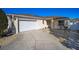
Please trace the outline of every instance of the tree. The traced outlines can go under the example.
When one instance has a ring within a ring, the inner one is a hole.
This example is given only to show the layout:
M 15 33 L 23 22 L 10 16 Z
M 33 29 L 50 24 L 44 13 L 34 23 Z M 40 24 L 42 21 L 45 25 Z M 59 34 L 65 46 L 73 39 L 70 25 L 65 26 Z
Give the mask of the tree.
M 0 37 L 4 35 L 4 33 L 7 28 L 8 24 L 8 20 L 6 15 L 2 9 L 0 9 Z

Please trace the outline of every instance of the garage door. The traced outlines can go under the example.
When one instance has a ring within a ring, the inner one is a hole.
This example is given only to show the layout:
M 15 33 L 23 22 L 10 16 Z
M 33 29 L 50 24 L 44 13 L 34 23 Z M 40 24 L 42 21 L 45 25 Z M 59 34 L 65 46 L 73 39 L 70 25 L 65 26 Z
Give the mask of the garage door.
M 39 29 L 40 28 L 39 24 L 35 21 L 19 21 L 19 30 L 20 32 L 25 31 L 34 30 L 35 29 Z

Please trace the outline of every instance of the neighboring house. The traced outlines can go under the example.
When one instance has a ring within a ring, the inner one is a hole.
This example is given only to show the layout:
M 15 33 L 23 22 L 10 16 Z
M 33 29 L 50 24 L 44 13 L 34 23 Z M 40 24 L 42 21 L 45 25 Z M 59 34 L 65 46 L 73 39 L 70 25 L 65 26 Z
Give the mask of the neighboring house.
M 43 29 L 48 28 L 52 29 L 56 29 L 56 27 L 59 28 L 59 23 L 58 19 L 62 18 L 64 17 L 53 17 L 55 16 L 45 17 L 35 16 L 29 15 L 25 14 L 27 15 L 21 14 L 9 14 L 7 15 L 9 22 L 9 26 L 7 27 L 11 30 L 12 30 L 13 33 L 16 33 L 26 31 L 32 30 Z
M 76 18 L 69 20 L 68 25 L 69 27 L 67 28 L 71 28 L 70 27 L 78 22 L 79 22 L 79 18 Z

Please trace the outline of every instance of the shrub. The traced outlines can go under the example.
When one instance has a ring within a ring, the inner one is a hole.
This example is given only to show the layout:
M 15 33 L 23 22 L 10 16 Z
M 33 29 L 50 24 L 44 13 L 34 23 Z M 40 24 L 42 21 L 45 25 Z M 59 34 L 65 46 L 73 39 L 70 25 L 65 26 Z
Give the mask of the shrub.
M 2 11 L 4 10 L 0 9 L 0 38 L 3 34 L 4 36 L 4 32 L 7 28 L 8 24 L 8 20 L 6 14 Z

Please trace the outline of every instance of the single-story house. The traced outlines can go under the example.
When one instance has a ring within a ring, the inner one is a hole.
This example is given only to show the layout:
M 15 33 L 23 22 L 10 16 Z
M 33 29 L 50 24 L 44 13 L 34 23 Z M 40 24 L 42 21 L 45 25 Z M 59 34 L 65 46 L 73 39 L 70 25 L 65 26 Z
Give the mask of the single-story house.
M 10 29 L 9 32 L 13 31 L 11 32 L 16 33 L 26 31 L 32 30 L 43 29 L 47 28 L 54 29 L 58 29 L 59 27 L 59 23 L 64 23 L 62 20 L 61 22 L 57 19 L 63 19 L 63 17 L 50 16 L 46 17 L 36 16 L 24 14 L 9 14 L 7 15 L 8 19 L 8 29 Z
M 17 14 L 19 15 L 12 14 L 14 15 L 11 14 L 9 15 L 7 15 L 9 22 L 8 21 L 9 25 L 8 27 L 13 29 L 13 31 L 17 33 L 20 32 L 32 30 L 41 29 L 48 28 L 48 25 L 46 21 L 46 20 L 48 20 L 43 17 L 34 16 L 28 15 L 23 15 L 19 14 L 21 15 Z M 14 25 L 15 28 L 13 28 Z

